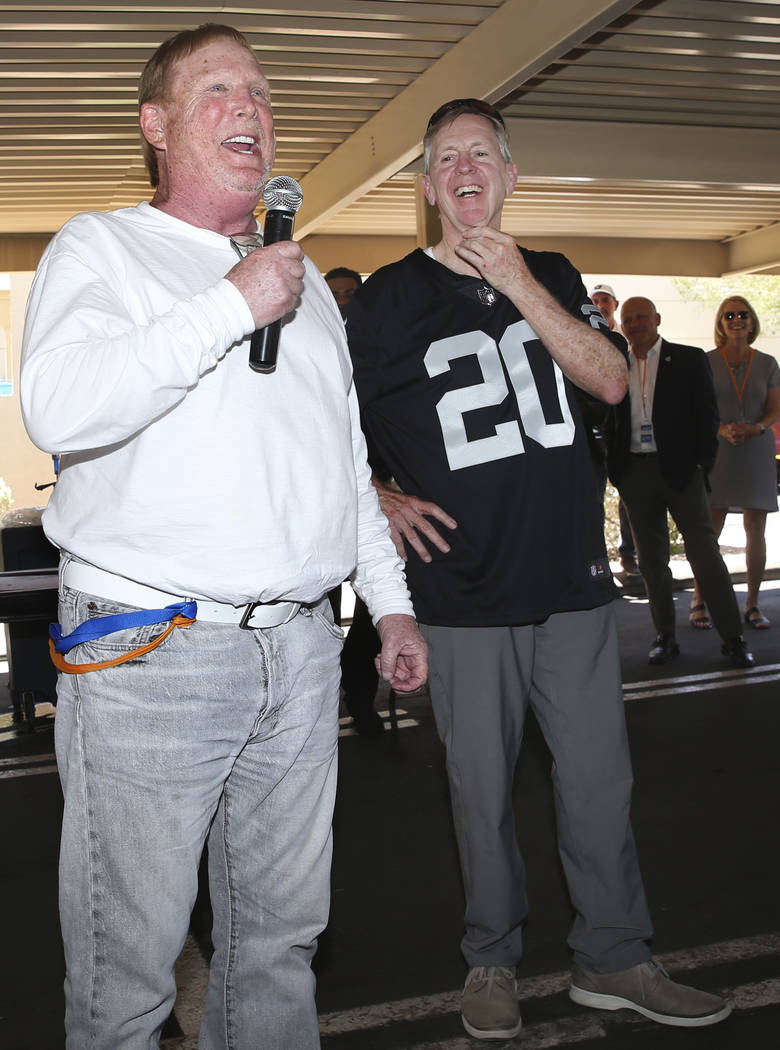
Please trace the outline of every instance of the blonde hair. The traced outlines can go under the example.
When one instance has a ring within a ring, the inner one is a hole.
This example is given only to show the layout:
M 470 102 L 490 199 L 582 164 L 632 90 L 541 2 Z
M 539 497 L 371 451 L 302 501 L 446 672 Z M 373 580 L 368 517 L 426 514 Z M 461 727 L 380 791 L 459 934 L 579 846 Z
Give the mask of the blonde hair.
M 751 321 L 751 328 L 748 338 L 748 343 L 752 343 L 760 335 L 760 324 L 757 314 L 747 299 L 737 294 L 728 296 L 722 301 L 717 310 L 714 328 L 714 335 L 715 345 L 718 350 L 725 345 L 727 338 L 722 322 L 726 304 L 732 302 L 741 302 L 750 315 Z

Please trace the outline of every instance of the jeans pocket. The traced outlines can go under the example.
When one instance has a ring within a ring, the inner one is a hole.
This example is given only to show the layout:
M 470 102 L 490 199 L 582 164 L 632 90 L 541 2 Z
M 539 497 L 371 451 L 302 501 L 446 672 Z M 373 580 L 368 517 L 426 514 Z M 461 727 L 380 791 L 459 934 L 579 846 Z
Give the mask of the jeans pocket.
M 333 621 L 332 614 L 332 609 L 329 601 L 326 599 L 311 610 L 312 618 L 323 626 L 332 637 L 343 643 L 345 637 L 345 633 L 343 629 Z
M 68 663 L 100 663 L 121 657 L 151 643 L 169 628 L 169 621 L 159 623 L 140 625 L 111 633 L 83 642 L 68 652 L 66 659 Z M 108 599 L 63 587 L 60 597 L 60 618 L 64 635 L 71 632 L 82 623 L 120 614 L 132 613 L 137 607 L 125 605 Z

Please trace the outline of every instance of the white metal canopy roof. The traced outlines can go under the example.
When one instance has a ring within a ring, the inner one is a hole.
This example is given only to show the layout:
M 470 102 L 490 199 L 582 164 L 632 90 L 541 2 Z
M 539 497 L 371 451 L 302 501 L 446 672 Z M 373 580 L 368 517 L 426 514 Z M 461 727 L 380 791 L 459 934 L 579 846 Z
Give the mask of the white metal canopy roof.
M 526 243 L 562 246 L 587 272 L 670 272 L 669 258 L 677 260 L 676 272 L 780 271 L 780 0 L 477 0 L 471 3 L 401 0 L 314 0 L 262 6 L 132 2 L 77 3 L 9 1 L 0 12 L 0 235 L 50 234 L 75 212 L 132 204 L 151 195 L 138 142 L 136 91 L 139 72 L 158 43 L 180 29 L 212 21 L 231 23 L 248 37 L 271 84 L 278 138 L 277 171 L 297 177 L 305 190 L 295 235 L 354 259 L 360 245 L 383 238 L 415 238 L 417 227 L 415 180 L 426 118 L 442 101 L 459 96 L 483 96 L 499 106 L 508 122 L 521 183 L 506 207 L 504 227 Z

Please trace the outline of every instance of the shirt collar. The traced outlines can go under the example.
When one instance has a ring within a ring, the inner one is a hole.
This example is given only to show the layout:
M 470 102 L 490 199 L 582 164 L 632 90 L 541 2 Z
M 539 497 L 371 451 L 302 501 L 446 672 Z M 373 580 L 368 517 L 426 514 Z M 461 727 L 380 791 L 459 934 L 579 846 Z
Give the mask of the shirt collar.
M 662 341 L 662 337 L 659 335 L 656 341 L 647 353 L 646 360 L 652 357 L 657 358 L 660 353 L 660 348 Z M 634 354 L 631 350 L 631 358 L 634 360 L 639 360 Z

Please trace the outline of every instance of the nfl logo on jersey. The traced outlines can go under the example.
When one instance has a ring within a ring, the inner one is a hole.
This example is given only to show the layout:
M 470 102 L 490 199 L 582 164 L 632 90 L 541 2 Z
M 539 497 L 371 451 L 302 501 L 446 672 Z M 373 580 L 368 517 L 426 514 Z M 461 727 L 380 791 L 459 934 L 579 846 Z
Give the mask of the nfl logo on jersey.
M 496 300 L 496 294 L 493 288 L 487 285 L 476 288 L 476 293 L 481 303 L 486 306 L 491 306 L 495 304 Z

